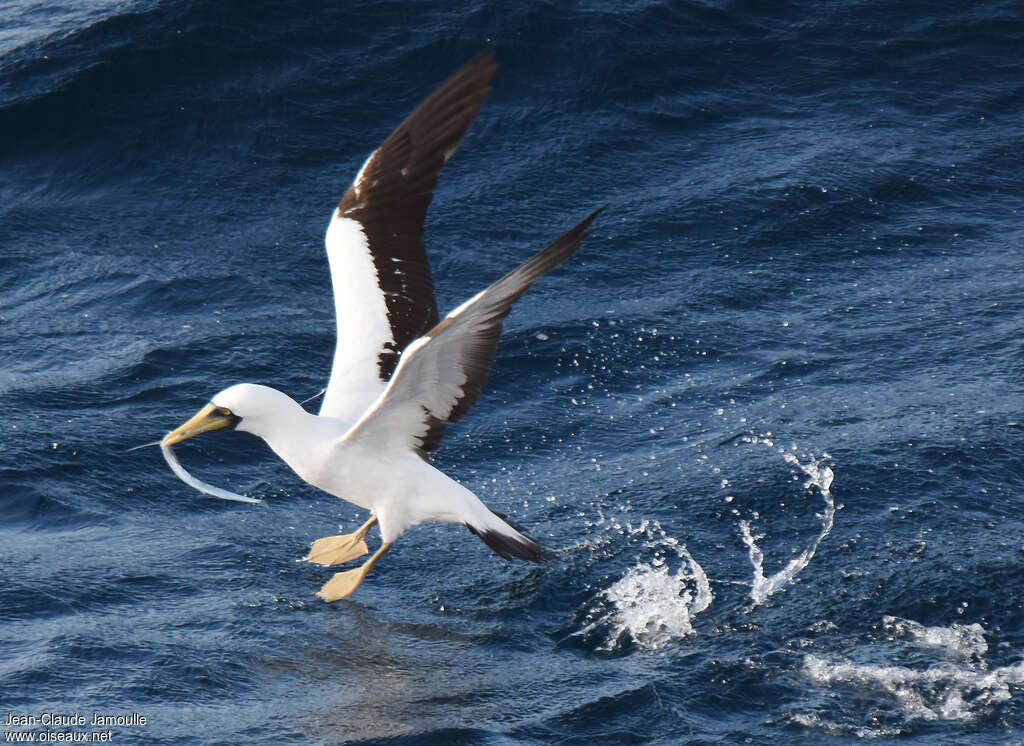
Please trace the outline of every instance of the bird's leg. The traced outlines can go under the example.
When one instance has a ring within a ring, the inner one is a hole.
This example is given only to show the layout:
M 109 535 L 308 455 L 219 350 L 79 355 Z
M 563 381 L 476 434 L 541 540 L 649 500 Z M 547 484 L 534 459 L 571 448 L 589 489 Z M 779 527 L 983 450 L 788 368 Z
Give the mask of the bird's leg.
M 352 533 L 321 538 L 314 542 L 309 553 L 303 560 L 326 566 L 340 564 L 365 555 L 369 550 L 365 541 L 365 537 L 370 528 L 377 522 L 376 516 L 372 515 L 357 531 Z
M 337 573 L 320 590 L 317 595 L 328 602 L 348 597 L 361 585 L 366 576 L 378 561 L 391 547 L 392 543 L 385 543 L 359 568 Z

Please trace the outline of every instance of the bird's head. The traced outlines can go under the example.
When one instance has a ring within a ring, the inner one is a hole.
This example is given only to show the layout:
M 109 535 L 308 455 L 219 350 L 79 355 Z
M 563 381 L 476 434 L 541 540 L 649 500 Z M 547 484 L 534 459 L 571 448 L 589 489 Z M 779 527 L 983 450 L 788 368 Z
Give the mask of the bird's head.
M 162 446 L 170 446 L 206 432 L 235 429 L 245 432 L 260 433 L 261 425 L 265 420 L 272 419 L 275 413 L 280 413 L 283 400 L 292 401 L 286 395 L 272 388 L 255 384 L 243 383 L 225 389 L 213 397 L 210 402 L 185 423 L 168 433 L 162 440 Z

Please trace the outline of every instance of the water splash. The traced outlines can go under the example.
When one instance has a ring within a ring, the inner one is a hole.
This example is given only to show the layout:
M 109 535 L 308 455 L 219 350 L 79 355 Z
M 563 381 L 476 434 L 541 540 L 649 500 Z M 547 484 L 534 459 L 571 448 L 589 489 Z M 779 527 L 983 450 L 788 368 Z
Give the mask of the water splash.
M 646 549 L 655 551 L 653 558 L 646 562 L 642 558 L 618 580 L 599 594 L 597 606 L 589 615 L 592 621 L 576 634 L 587 636 L 599 630 L 607 634 L 599 649 L 611 651 L 623 644 L 631 642 L 645 649 L 657 649 L 671 642 L 696 633 L 693 624 L 694 617 L 709 608 L 714 598 L 706 572 L 680 541 L 666 534 L 658 522 L 644 519 L 638 527 L 626 525 L 627 534 L 643 538 Z
M 917 622 L 887 615 L 883 617 L 883 624 L 887 632 L 894 637 L 908 639 L 920 646 L 933 648 L 950 658 L 972 662 L 982 669 L 987 668 L 983 657 L 988 650 L 988 645 L 984 637 L 984 628 L 978 623 L 967 625 L 954 623 L 947 627 L 932 626 L 927 627 Z
M 831 736 L 853 736 L 859 739 L 895 738 L 904 734 L 904 728 L 897 726 L 878 726 L 845 724 L 832 721 L 816 713 L 795 713 L 789 718 L 792 722 L 810 730 L 819 730 Z
M 797 467 L 807 475 L 808 479 L 803 488 L 817 488 L 826 503 L 825 513 L 818 515 L 822 522 L 821 531 L 803 551 L 782 569 L 769 577 L 765 577 L 763 565 L 764 555 L 757 543 L 765 534 L 753 535 L 749 522 L 744 519 L 739 524 L 743 540 L 747 547 L 749 556 L 754 572 L 751 592 L 752 608 L 761 604 L 780 588 L 789 582 L 809 564 L 822 540 L 830 533 L 834 525 L 836 508 L 830 489 L 835 475 L 829 466 L 820 464 L 812 455 L 808 463 L 803 463 L 792 453 L 780 447 L 778 451 L 785 461 Z M 774 442 L 769 438 L 745 437 L 745 442 L 774 446 Z M 823 454 L 822 458 L 827 459 L 829 454 Z
M 849 660 L 830 660 L 811 654 L 805 656 L 801 672 L 817 686 L 842 690 L 846 722 L 836 722 L 817 712 L 793 714 L 793 721 L 806 727 L 821 729 L 832 734 L 849 734 L 870 738 L 893 737 L 907 732 L 915 722 L 948 720 L 969 723 L 980 719 L 1011 698 L 1011 688 L 1024 685 L 1024 661 L 990 670 L 983 657 L 988 649 L 981 624 L 927 627 L 914 621 L 885 616 L 882 623 L 892 642 L 905 641 L 918 649 L 907 665 L 860 663 Z M 876 712 L 879 700 L 897 709 L 895 721 L 876 728 L 878 718 L 849 710 L 864 704 Z M 922 661 L 921 648 L 937 652 L 938 660 Z M 870 649 L 853 651 L 853 655 L 877 658 L 877 653 Z M 885 658 L 892 658 L 892 651 L 888 651 Z

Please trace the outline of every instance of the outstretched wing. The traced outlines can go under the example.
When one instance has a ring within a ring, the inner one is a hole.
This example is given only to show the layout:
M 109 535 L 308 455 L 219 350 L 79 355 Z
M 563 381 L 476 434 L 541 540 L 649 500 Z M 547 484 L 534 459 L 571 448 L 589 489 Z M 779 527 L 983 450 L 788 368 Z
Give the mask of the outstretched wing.
M 336 307 L 337 341 L 331 374 L 320 414 L 355 421 L 384 390 L 405 347 L 439 322 L 433 285 L 422 237 L 425 216 L 442 167 L 454 153 L 491 89 L 489 84 L 498 66 L 488 51 L 471 60 L 421 103 L 366 161 L 331 218 L 325 241 L 331 272 Z
M 496 352 L 503 322 L 513 304 L 537 279 L 562 263 L 577 250 L 588 234 L 589 225 L 599 213 L 599 209 L 532 258 L 453 311 L 423 337 L 416 340 L 406 349 L 388 386 L 369 411 L 344 435 L 342 439 L 381 449 L 415 449 L 424 457 L 440 445 L 445 421 L 456 422 L 473 407 L 485 384 Z

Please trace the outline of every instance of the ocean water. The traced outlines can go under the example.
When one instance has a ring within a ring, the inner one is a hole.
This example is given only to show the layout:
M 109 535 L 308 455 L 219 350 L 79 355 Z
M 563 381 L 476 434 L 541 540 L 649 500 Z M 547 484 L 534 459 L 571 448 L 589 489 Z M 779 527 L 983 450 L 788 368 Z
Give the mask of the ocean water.
M 0 730 L 5 738 L 90 733 L 124 744 L 816 744 L 820 743 L 1007 744 L 1024 742 L 1024 148 L 1024 14 L 1018 2 L 525 2 L 510 10 L 478 2 L 5 1 L 0 4 Z M 243 380 L 271 384 L 301 400 L 323 388 L 333 346 L 333 311 L 322 239 L 330 213 L 364 158 L 438 82 L 484 47 L 502 63 L 491 99 L 442 176 L 426 226 L 440 308 L 451 309 L 603 203 L 609 206 L 583 250 L 519 301 L 508 321 L 488 389 L 472 414 L 451 430 L 435 462 L 558 552 L 546 567 L 504 562 L 461 527 L 429 524 L 408 531 L 353 598 L 329 606 L 314 596 L 331 571 L 297 562 L 313 540 L 363 520 L 366 514 L 301 482 L 257 440 L 239 433 L 194 440 L 177 449 L 182 462 L 205 481 L 263 499 L 257 506 L 212 500 L 176 480 L 155 448 L 127 452 L 178 425 L 223 386 Z

